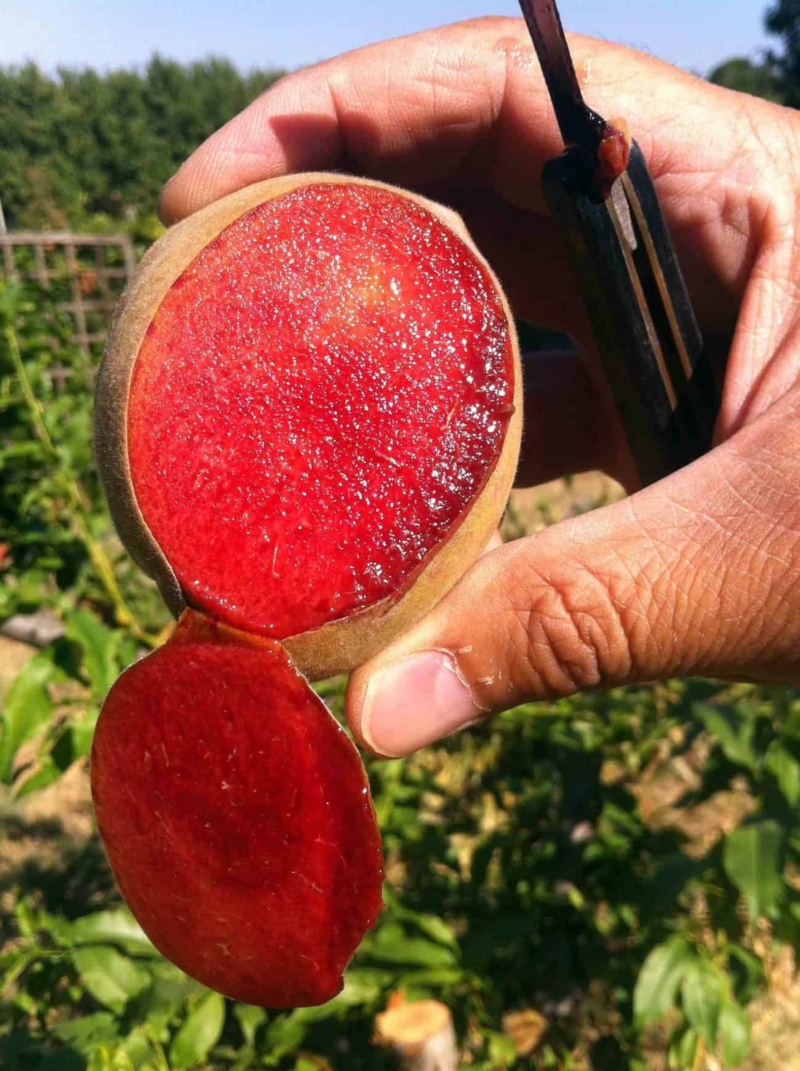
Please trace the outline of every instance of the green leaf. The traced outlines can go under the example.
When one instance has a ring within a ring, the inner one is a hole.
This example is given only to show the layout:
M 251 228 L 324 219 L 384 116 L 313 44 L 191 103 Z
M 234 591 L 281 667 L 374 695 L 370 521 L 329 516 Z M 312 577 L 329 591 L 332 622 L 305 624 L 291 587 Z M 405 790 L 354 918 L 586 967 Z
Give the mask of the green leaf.
M 241 1029 L 245 1040 L 248 1045 L 254 1045 L 256 1032 L 259 1026 L 267 1020 L 267 1013 L 263 1008 L 240 1003 L 236 1003 L 233 1008 L 233 1013 Z
M 319 1064 L 304 1056 L 300 1056 L 295 1062 L 293 1071 L 319 1071 Z
M 485 1030 L 484 1034 L 487 1044 L 488 1054 L 492 1067 L 505 1068 L 515 1064 L 517 1055 L 512 1039 L 503 1033 Z
M 642 1026 L 657 1021 L 673 1007 L 686 967 L 693 961 L 693 955 L 688 944 L 683 938 L 675 936 L 653 949 L 646 959 L 639 973 L 634 990 L 634 1018 Z
M 70 726 L 68 730 L 70 757 L 72 763 L 89 754 L 99 714 L 99 708 L 93 707 Z
M 387 886 L 384 891 L 384 901 L 387 909 L 387 914 L 396 921 L 409 924 L 437 943 L 458 951 L 458 940 L 451 926 L 443 920 L 440 916 L 413 911 L 403 906 L 396 894 Z
M 123 908 L 91 913 L 65 925 L 62 935 L 78 946 L 90 944 L 113 944 L 131 955 L 158 957 L 158 953 L 130 912 Z
M 155 1071 L 159 1066 L 152 1042 L 147 1030 L 140 1027 L 134 1027 L 128 1035 L 122 1039 L 118 1049 L 117 1057 L 123 1059 L 127 1057 L 133 1069 L 142 1069 L 142 1071 Z M 114 1071 L 118 1071 L 115 1065 Z
M 9 784 L 16 754 L 20 747 L 37 733 L 48 721 L 52 714 L 52 704 L 46 687 L 55 673 L 52 659 L 47 652 L 43 652 L 26 663 L 17 675 L 9 691 L 4 705 L 2 722 L 3 730 L 0 740 L 0 780 Z
M 719 1019 L 719 1034 L 722 1045 L 722 1055 L 725 1066 L 728 1071 L 733 1071 L 741 1065 L 749 1052 L 751 1036 L 751 1024 L 747 1012 L 738 1004 L 731 1002 L 726 1002 L 722 1007 Z
M 765 767 L 774 776 L 783 795 L 790 807 L 795 808 L 800 800 L 800 764 L 779 741 L 773 741 L 765 757 Z
M 223 1029 L 225 1014 L 225 1005 L 223 997 L 217 993 L 209 992 L 195 1004 L 174 1038 L 169 1050 L 170 1064 L 173 1068 L 182 1069 L 191 1068 L 203 1062 L 219 1039 Z
M 765 970 L 763 961 L 748 949 L 734 942 L 730 942 L 727 946 L 728 970 L 736 980 L 736 989 L 737 997 L 744 1005 L 755 997 L 765 981 Z
M 437 916 L 426 914 L 416 914 L 412 923 L 428 938 L 441 945 L 457 951 L 458 947 L 458 940 L 453 930 L 444 920 Z
M 703 704 L 696 704 L 693 708 L 693 713 L 704 725 L 708 732 L 714 736 L 728 759 L 734 764 L 755 771 L 758 765 L 758 758 L 752 745 L 755 723 L 752 719 L 741 717 L 737 712 L 724 710 Z
M 670 1050 L 670 1066 L 685 1069 L 691 1069 L 694 1065 L 699 1041 L 699 1037 L 695 1030 L 689 1028 L 682 1035 L 679 1040 Z
M 51 917 L 45 916 L 43 912 L 36 911 L 29 900 L 23 899 L 17 902 L 14 909 L 14 914 L 17 927 L 21 936 L 28 938 L 34 938 L 37 930 L 42 929 L 46 930 L 52 928 L 46 924 L 51 921 Z
M 84 610 L 76 610 L 66 618 L 66 634 L 69 639 L 78 644 L 83 653 L 84 667 L 92 688 L 93 694 L 99 699 L 104 699 L 118 675 L 117 651 L 122 634 L 113 631 L 106 626 L 91 612 Z
M 413 985 L 437 989 L 443 986 L 456 984 L 463 981 L 467 976 L 460 968 L 448 967 L 433 967 L 408 970 L 403 971 L 403 984 L 409 987 Z
M 174 965 L 163 959 L 153 959 L 149 964 L 153 980 L 152 985 L 130 1004 L 126 1011 L 131 1017 L 131 1021 L 144 1022 L 150 1034 L 162 1044 L 166 1044 L 170 1038 L 169 1024 L 173 1022 L 188 998 L 205 993 L 205 988 L 199 983 L 189 978 Z
M 396 977 L 394 971 L 351 968 L 345 973 L 343 990 L 328 1004 L 335 1004 L 337 1008 L 370 1005 L 375 1004 L 380 1001 L 385 991 L 389 989 Z
M 684 1011 L 689 1022 L 708 1047 L 713 1049 L 716 1041 L 719 1019 L 724 997 L 724 979 L 720 973 L 710 962 L 695 956 L 685 968 L 681 988 L 681 994 Z
M 724 867 L 730 879 L 748 900 L 751 922 L 763 916 L 773 917 L 783 896 L 784 886 L 782 873 L 785 836 L 783 828 L 774 819 L 745 824 L 726 838 L 723 855 Z
M 92 708 L 79 719 L 67 727 L 55 743 L 50 754 L 53 762 L 61 772 L 66 771 L 72 764 L 89 754 L 99 712 L 98 708 Z
M 375 936 L 368 950 L 369 958 L 390 963 L 425 967 L 452 966 L 457 962 L 454 952 L 450 949 L 421 937 L 408 937 L 405 931 L 399 924 L 390 922 L 382 927 Z
M 72 956 L 76 968 L 80 973 L 87 990 L 102 1004 L 119 1014 L 128 1002 L 142 992 L 150 983 L 150 974 L 145 968 L 110 947 L 104 946 L 88 946 L 74 950 Z
M 29 776 L 15 784 L 15 795 L 18 799 L 44 788 L 57 780 L 74 763 L 89 754 L 99 711 L 94 707 L 71 725 L 67 725 L 52 745 L 51 753 L 42 755 L 37 762 L 38 768 Z M 48 743 L 47 738 L 39 751 L 44 751 Z
M 310 1027 L 310 1022 L 305 1019 L 302 1014 L 306 1009 L 302 1009 L 286 1015 L 282 1015 L 272 1020 L 267 1028 L 265 1041 L 267 1046 L 266 1050 L 271 1057 L 276 1060 L 297 1049 L 305 1039 Z
M 119 1038 L 119 1029 L 117 1019 L 109 1012 L 99 1012 L 92 1014 L 56 1023 L 53 1028 L 55 1035 L 63 1042 L 82 1054 L 89 1055 L 96 1044 L 116 1042 Z
M 791 710 L 784 726 L 784 735 L 794 740 L 800 740 L 800 706 L 794 705 Z
M 36 772 L 26 777 L 21 783 L 17 783 L 19 787 L 15 786 L 15 799 L 21 799 L 27 795 L 45 788 L 59 779 L 64 772 L 53 760 L 50 756 L 46 756 L 38 765 Z

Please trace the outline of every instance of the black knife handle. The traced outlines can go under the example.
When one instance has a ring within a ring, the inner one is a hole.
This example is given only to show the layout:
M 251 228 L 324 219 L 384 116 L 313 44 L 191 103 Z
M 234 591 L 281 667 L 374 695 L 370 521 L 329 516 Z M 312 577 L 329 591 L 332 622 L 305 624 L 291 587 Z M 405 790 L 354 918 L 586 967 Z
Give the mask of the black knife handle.
M 634 141 L 628 166 L 612 196 L 599 201 L 592 191 L 592 175 L 595 165 L 590 155 L 577 147 L 546 163 L 541 183 L 551 214 L 560 227 L 584 298 L 600 355 L 642 483 L 648 485 L 685 466 L 710 449 L 719 406 L 719 394 L 679 266 L 644 157 Z M 626 223 L 621 224 L 620 199 Z

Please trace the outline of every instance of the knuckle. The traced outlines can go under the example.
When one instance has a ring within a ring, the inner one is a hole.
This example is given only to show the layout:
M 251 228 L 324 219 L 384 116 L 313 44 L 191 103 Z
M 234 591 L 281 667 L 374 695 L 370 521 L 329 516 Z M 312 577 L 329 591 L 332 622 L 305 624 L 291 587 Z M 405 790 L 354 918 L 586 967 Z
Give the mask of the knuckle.
M 525 592 L 524 604 L 512 607 L 510 640 L 517 674 L 527 679 L 519 681 L 520 689 L 528 694 L 568 694 L 580 690 L 609 686 L 628 678 L 633 670 L 631 623 L 620 610 L 620 606 L 635 604 L 639 599 L 634 581 L 617 570 L 603 571 L 572 560 L 568 565 L 544 568 L 526 564 L 527 575 L 516 590 Z

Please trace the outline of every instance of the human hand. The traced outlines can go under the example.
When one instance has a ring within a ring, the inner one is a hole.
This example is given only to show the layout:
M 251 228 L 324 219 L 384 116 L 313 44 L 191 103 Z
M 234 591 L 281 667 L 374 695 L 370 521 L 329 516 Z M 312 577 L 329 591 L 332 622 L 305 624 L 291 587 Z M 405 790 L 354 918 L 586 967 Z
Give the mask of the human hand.
M 419 625 L 352 675 L 347 696 L 348 717 L 360 741 L 381 755 L 404 755 L 481 718 L 525 700 L 558 697 L 581 690 L 690 674 L 800 683 L 800 235 L 800 118 L 796 112 L 720 89 L 641 54 L 586 38 L 571 37 L 576 69 L 590 105 L 606 116 L 624 116 L 647 158 L 709 349 L 728 361 L 715 449 L 692 465 L 625 500 L 488 553 Z M 286 77 L 203 145 L 164 189 L 161 214 L 169 223 L 246 184 L 293 171 L 337 168 L 411 186 L 456 207 L 501 279 L 517 317 L 567 332 L 581 355 L 537 359 L 526 370 L 526 434 L 519 478 L 527 484 L 597 467 L 633 486 L 633 468 L 610 397 L 593 353 L 591 334 L 577 287 L 538 187 L 541 165 L 560 150 L 558 133 L 532 47 L 521 20 L 482 19 L 362 49 Z

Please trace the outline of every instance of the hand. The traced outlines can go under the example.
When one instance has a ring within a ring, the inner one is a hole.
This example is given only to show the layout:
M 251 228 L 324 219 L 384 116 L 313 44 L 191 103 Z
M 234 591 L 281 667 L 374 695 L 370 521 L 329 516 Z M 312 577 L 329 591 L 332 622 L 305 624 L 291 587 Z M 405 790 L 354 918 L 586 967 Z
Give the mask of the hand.
M 347 701 L 351 726 L 364 744 L 381 755 L 402 755 L 520 701 L 563 696 L 578 691 L 690 673 L 800 684 L 800 159 L 799 113 L 715 87 L 642 54 L 575 36 L 570 40 L 580 81 L 592 106 L 604 116 L 625 116 L 648 160 L 708 346 L 728 361 L 715 450 L 689 467 L 619 503 L 487 553 L 420 625 L 351 676 Z M 502 280 L 518 317 L 570 333 L 581 355 L 536 359 L 526 380 L 526 440 L 520 475 L 534 484 L 571 471 L 600 468 L 633 485 L 631 460 L 596 360 L 582 302 L 539 191 L 540 166 L 561 148 L 540 71 L 521 20 L 483 19 L 370 47 L 299 72 L 284 79 L 198 149 L 163 191 L 162 216 L 171 222 L 246 184 L 291 171 L 338 168 L 419 188 L 457 208 Z

